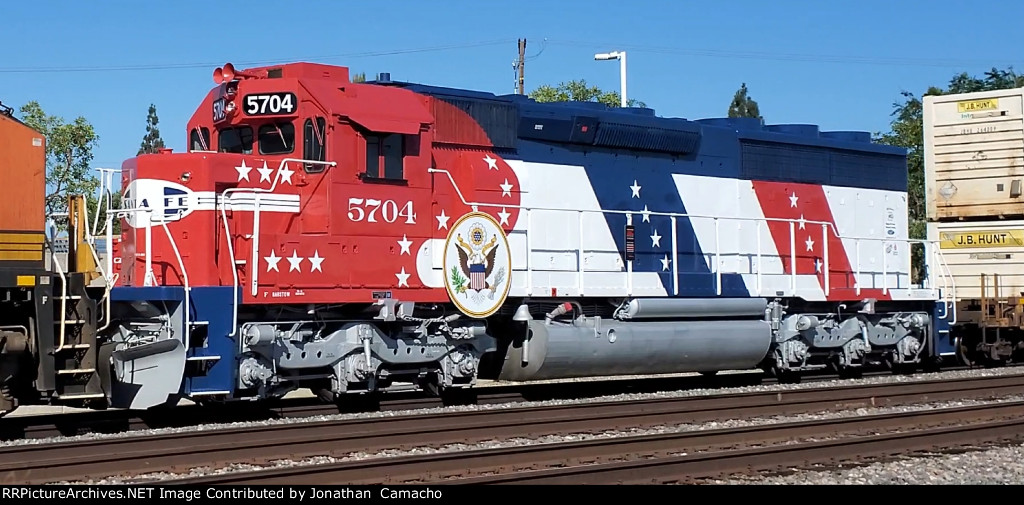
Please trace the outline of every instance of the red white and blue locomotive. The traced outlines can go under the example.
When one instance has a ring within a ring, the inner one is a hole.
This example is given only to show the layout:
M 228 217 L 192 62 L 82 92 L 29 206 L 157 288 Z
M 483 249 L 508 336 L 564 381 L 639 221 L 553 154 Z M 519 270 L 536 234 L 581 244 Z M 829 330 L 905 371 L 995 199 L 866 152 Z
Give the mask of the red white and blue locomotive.
M 237 71 L 229 65 L 214 71 L 215 86 L 188 122 L 189 152 L 140 155 L 122 164 L 123 217 L 117 281 L 98 304 L 96 347 L 105 404 L 142 409 L 186 398 L 196 401 L 275 398 L 302 387 L 341 402 L 348 393 L 384 392 L 407 384 L 448 395 L 487 379 L 522 381 L 575 377 L 762 369 L 786 378 L 824 367 L 855 373 L 866 366 L 915 367 L 953 354 L 948 299 L 936 267 L 922 286 L 911 285 L 905 150 L 874 144 L 866 132 L 824 132 L 811 125 L 766 125 L 749 118 L 691 120 L 658 117 L 648 108 L 611 108 L 595 103 L 538 103 L 528 98 L 389 81 L 387 73 L 369 83 L 352 83 L 345 67 L 298 63 Z

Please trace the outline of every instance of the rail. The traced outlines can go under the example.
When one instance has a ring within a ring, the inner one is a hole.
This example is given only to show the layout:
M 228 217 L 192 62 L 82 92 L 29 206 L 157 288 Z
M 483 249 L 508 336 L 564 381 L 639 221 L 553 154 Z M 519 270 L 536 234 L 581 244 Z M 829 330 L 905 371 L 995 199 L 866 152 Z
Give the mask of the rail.
M 861 272 L 861 254 L 862 244 L 876 244 L 882 254 L 881 275 L 881 291 L 887 294 L 891 289 L 886 258 L 887 246 L 891 244 L 921 244 L 936 255 L 936 259 L 945 270 L 940 269 L 943 286 L 955 286 L 952 276 L 941 257 L 937 240 L 913 239 L 894 239 L 875 237 L 841 235 L 833 223 L 822 221 L 759 217 L 739 217 L 650 211 L 602 210 L 586 210 L 476 202 L 468 201 L 450 172 L 446 169 L 428 168 L 428 172 L 446 175 L 461 203 L 475 210 L 482 207 L 513 209 L 519 209 L 525 214 L 526 226 L 525 238 L 526 252 L 526 296 L 533 296 L 533 253 L 537 251 L 533 245 L 531 235 L 534 213 L 538 211 L 563 212 L 576 212 L 579 225 L 579 247 L 571 249 L 544 249 L 545 252 L 558 252 L 575 253 L 577 257 L 576 273 L 578 293 L 583 294 L 585 265 L 584 258 L 587 252 L 608 252 L 584 248 L 584 214 L 615 215 L 624 215 L 627 225 L 631 225 L 636 214 L 647 216 L 664 216 L 670 218 L 672 229 L 671 241 L 673 258 L 678 259 L 678 233 L 676 224 L 679 218 L 691 220 L 712 220 L 714 228 L 714 249 L 707 261 L 713 262 L 716 294 L 722 295 L 722 260 L 721 221 L 734 221 L 759 223 L 780 222 L 789 224 L 789 254 L 787 259 L 783 254 L 766 256 L 789 262 L 789 288 L 794 295 L 797 291 L 797 269 L 796 228 L 798 224 L 805 226 L 820 225 L 823 248 L 822 260 L 823 288 L 826 297 L 831 293 L 831 261 L 829 247 L 830 233 L 840 240 L 853 242 L 855 253 L 855 290 L 858 297 L 862 290 L 860 279 L 863 273 L 875 274 L 879 272 Z M 755 274 L 757 295 L 764 296 L 764 253 L 761 242 L 761 226 L 755 226 L 757 235 L 756 258 L 757 272 L 748 272 Z M 628 297 L 633 295 L 633 261 L 626 261 L 626 289 Z M 679 295 L 679 273 L 677 261 L 672 261 L 672 294 Z M 932 278 L 932 269 L 928 268 L 923 288 L 934 290 L 936 284 Z M 942 300 L 950 300 L 950 291 L 940 289 Z M 893 274 L 899 277 L 905 274 L 898 269 Z M 905 275 L 910 276 L 909 270 Z
M 233 237 L 226 214 L 227 207 L 230 203 L 229 194 L 239 193 L 244 194 L 248 193 L 254 195 L 253 223 L 251 261 L 253 265 L 250 283 L 252 296 L 257 295 L 259 267 L 258 269 L 260 226 L 260 195 L 273 192 L 281 179 L 281 169 L 289 162 L 321 165 L 334 168 L 338 163 L 332 162 L 309 160 L 298 158 L 285 158 L 280 161 L 273 181 L 269 189 L 257 188 L 230 188 L 221 192 L 221 199 L 225 203 L 219 204 L 229 255 L 233 262 L 232 268 L 233 282 L 232 327 L 228 337 L 234 337 L 238 327 L 238 293 L 241 286 L 237 270 L 237 266 L 245 260 L 236 259 L 234 250 Z

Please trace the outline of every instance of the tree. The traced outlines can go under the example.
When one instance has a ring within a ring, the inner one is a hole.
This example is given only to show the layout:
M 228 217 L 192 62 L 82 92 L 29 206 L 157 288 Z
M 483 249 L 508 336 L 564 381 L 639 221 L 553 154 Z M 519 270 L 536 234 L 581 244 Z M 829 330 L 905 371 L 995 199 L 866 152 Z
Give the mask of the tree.
M 732 118 L 737 117 L 742 117 L 755 118 L 763 120 L 763 118 L 760 114 L 758 105 L 756 101 L 749 97 L 747 88 L 745 83 L 744 82 L 736 93 L 728 109 L 728 117 Z
M 157 116 L 155 104 L 151 104 L 148 110 L 146 126 L 146 132 L 137 155 L 157 153 L 158 150 L 165 147 L 164 141 L 162 139 L 157 125 L 159 121 Z
M 361 73 L 354 74 L 351 79 L 351 82 L 356 83 L 363 83 L 367 81 L 365 72 L 359 72 Z
M 580 101 L 588 102 L 593 101 L 599 102 L 612 107 L 621 107 L 621 98 L 618 91 L 603 91 L 596 86 L 588 86 L 584 79 L 559 83 L 556 88 L 549 85 L 542 85 L 527 95 L 531 98 L 539 102 Z M 646 107 L 646 104 L 635 99 L 627 99 L 627 105 L 631 107 Z
M 913 239 L 926 239 L 926 216 L 924 152 L 923 125 L 923 107 L 922 100 L 909 91 L 901 91 L 902 101 L 894 102 L 890 130 L 886 133 L 876 133 L 874 140 L 879 143 L 900 147 L 907 149 L 909 236 Z M 965 72 L 953 76 L 945 89 L 933 86 L 928 88 L 922 96 L 949 94 L 1006 89 L 1024 86 L 1024 76 L 1019 76 L 1010 68 L 1002 71 L 994 67 L 981 77 L 970 76 Z M 924 276 L 924 248 L 919 246 L 914 248 L 912 255 L 913 269 L 913 282 L 920 282 Z
M 60 117 L 47 115 L 37 101 L 31 101 L 20 108 L 23 123 L 38 131 L 46 137 L 46 180 L 47 184 L 46 205 L 47 214 L 66 211 L 67 197 L 72 194 L 85 194 L 90 200 L 90 210 L 95 208 L 95 193 L 99 185 L 99 179 L 90 172 L 90 163 L 94 157 L 92 151 L 99 138 L 91 124 L 83 117 L 79 116 L 70 124 Z M 59 228 L 66 229 L 66 218 L 54 218 Z

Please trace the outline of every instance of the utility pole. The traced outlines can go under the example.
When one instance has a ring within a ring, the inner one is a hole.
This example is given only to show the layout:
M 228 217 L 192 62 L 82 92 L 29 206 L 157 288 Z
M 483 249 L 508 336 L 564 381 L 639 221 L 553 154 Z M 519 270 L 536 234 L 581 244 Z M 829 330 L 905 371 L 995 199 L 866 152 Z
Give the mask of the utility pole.
M 518 94 L 523 95 L 524 93 L 524 71 L 525 59 L 526 39 L 519 39 L 518 44 L 519 52 L 518 75 Z

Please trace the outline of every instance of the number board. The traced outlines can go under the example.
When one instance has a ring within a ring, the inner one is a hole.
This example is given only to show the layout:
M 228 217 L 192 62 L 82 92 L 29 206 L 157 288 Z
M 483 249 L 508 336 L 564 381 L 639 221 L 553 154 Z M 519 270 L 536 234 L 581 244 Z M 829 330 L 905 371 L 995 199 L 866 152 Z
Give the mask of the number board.
M 226 103 L 224 98 L 219 98 L 213 102 L 213 119 L 214 123 L 222 121 L 226 118 Z
M 289 115 L 295 113 L 297 106 L 297 100 L 295 94 L 288 92 L 281 92 L 279 93 L 272 93 L 254 94 L 246 95 L 243 99 L 243 110 L 246 115 L 253 116 L 278 115 Z

